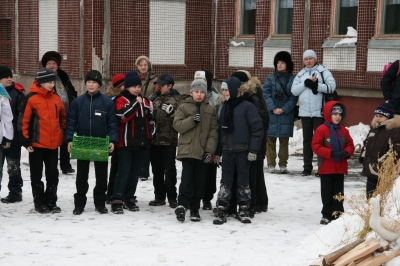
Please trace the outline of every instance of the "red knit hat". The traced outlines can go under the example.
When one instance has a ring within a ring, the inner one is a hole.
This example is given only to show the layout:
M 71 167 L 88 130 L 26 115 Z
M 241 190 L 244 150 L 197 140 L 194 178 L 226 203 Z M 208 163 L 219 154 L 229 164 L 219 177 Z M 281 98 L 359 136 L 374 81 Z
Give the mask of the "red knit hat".
M 124 84 L 124 80 L 125 76 L 124 74 L 117 74 L 113 77 L 112 82 L 112 84 L 114 88 L 117 88 Z

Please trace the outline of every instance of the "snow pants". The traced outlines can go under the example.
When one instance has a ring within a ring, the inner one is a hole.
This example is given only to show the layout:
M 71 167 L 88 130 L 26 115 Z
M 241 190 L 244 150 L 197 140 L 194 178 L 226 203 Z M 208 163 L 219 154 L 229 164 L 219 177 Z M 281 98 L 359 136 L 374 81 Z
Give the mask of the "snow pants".
M 344 197 L 344 174 L 320 174 L 321 192 L 321 196 L 323 207 L 321 212 L 324 218 L 326 218 L 329 220 L 335 220 L 341 213 L 336 214 L 336 216 L 334 212 L 344 212 L 343 202 L 333 198 L 340 193 Z

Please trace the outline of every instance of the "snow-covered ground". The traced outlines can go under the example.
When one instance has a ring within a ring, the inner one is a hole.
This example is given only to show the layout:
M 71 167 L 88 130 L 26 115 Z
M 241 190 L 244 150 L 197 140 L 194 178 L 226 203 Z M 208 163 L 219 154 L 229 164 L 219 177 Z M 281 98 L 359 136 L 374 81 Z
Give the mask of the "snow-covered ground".
M 24 197 L 23 202 L 15 204 L 0 204 L 0 265 L 132 265 L 268 265 L 272 266 L 291 265 L 309 265 L 318 255 L 331 251 L 343 234 L 343 221 L 336 221 L 327 226 L 320 225 L 321 211 L 320 187 L 319 178 L 312 176 L 303 178 L 299 174 L 302 170 L 302 157 L 295 154 L 302 152 L 302 137 L 301 130 L 297 130 L 290 142 L 290 156 L 287 175 L 265 173 L 265 177 L 269 199 L 269 212 L 256 215 L 251 224 L 242 224 L 231 217 L 225 225 L 213 225 L 213 212 L 200 210 L 201 220 L 198 224 L 187 219 L 183 224 L 176 220 L 173 210 L 167 206 L 155 207 L 149 206 L 148 202 L 154 198 L 152 180 L 139 182 L 137 190 L 139 212 L 126 212 L 122 215 L 109 214 L 101 215 L 94 211 L 92 192 L 95 180 L 93 165 L 90 170 L 88 201 L 84 214 L 77 216 L 72 214 L 75 189 L 75 175 L 60 175 L 58 198 L 58 204 L 62 209 L 61 213 L 44 215 L 31 212 L 33 205 L 29 176 L 29 168 L 22 164 L 22 171 L 24 182 L 23 192 Z M 345 182 L 345 194 L 358 193 L 365 187 L 364 179 L 348 178 Z M 349 128 L 356 144 L 361 144 L 368 131 L 368 126 L 360 125 Z M 4 168 L 1 197 L 5 197 L 7 193 L 8 176 Z M 177 160 L 178 176 L 178 186 L 180 181 L 181 164 Z M 22 162 L 27 162 L 27 154 L 24 149 Z M 76 161 L 71 162 L 76 170 Z

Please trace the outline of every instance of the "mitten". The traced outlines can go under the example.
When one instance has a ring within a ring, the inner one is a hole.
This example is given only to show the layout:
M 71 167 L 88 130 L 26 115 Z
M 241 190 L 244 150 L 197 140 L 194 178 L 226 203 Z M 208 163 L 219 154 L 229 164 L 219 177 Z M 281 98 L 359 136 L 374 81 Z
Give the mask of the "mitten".
M 197 124 L 201 122 L 201 115 L 199 114 L 195 114 L 193 117 L 195 123 Z
M 257 158 L 257 154 L 253 152 L 249 152 L 248 155 L 248 161 L 255 161 Z
M 314 82 L 312 80 L 308 79 L 307 78 L 304 82 L 305 86 L 311 89 L 312 89 L 313 94 L 316 94 L 314 95 L 318 94 L 318 81 Z
M 332 150 L 331 153 L 332 157 L 335 157 L 346 158 L 350 155 L 347 153 L 348 152 L 344 150 L 336 152 L 337 151 Z
M 211 153 L 205 152 L 203 156 L 203 162 L 206 163 L 210 163 L 211 161 L 211 157 L 212 157 Z
M 173 116 L 175 113 L 174 107 L 170 104 L 168 103 L 164 103 L 161 105 L 161 109 L 165 111 L 168 115 Z

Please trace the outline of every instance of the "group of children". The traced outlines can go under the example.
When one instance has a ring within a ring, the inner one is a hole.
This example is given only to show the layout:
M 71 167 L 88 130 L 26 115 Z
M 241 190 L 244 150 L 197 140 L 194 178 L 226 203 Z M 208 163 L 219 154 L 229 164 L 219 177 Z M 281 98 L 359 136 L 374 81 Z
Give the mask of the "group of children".
M 173 87 L 175 83 L 171 75 L 163 74 L 154 79 L 155 88 L 143 95 L 143 78 L 135 71 L 116 75 L 112 81 L 113 85 L 104 95 L 99 90 L 102 85 L 102 74 L 95 70 L 90 70 L 85 77 L 86 92 L 72 101 L 67 116 L 63 103 L 54 90 L 56 75 L 51 69 L 42 68 L 37 73 L 28 93 L 17 107 L 19 111 L 18 120 L 9 103 L 9 95 L 0 84 L 1 120 L 3 126 L 0 152 L 8 151 L 16 130 L 21 143 L 29 152 L 31 183 L 35 210 L 40 213 L 61 212 L 57 204 L 58 171 L 57 167 L 58 149 L 63 142 L 67 143 L 68 151 L 71 151 L 73 135 L 110 138 L 109 152 L 112 153 L 110 179 L 107 186 L 108 162 L 94 162 L 96 182 L 93 192 L 95 208 L 100 214 L 108 213 L 106 202 L 111 203 L 111 211 L 116 214 L 123 214 L 124 210 L 137 211 L 136 189 L 145 154 L 149 151 L 152 168 L 155 199 L 149 202 L 151 206 L 165 205 L 167 199 L 170 207 L 174 209 L 177 220 L 183 222 L 190 208 L 190 221 L 200 221 L 200 203 L 203 199 L 203 209 L 211 209 L 210 198 L 204 200 L 208 179 L 213 176 L 214 187 L 217 168 L 222 163 L 222 175 L 213 224 L 225 224 L 230 205 L 239 206 L 239 213 L 235 217 L 244 223 L 251 223 L 252 211 L 258 203 L 251 200 L 259 194 L 256 188 L 251 186 L 252 175 L 258 175 L 258 161 L 263 161 L 265 154 L 259 154 L 260 149 L 265 148 L 265 134 L 268 127 L 268 113 L 260 91 L 243 86 L 252 76 L 246 71 L 236 72 L 221 85 L 222 95 L 210 93 L 210 73 L 206 71 L 197 71 L 190 88 L 190 95 L 180 95 Z M 349 132 L 342 124 L 346 114 L 346 107 L 338 101 L 330 101 L 324 105 L 324 123 L 316 129 L 312 141 L 312 149 L 318 156 L 318 171 L 321 181 L 322 215 L 321 224 L 326 224 L 337 218 L 335 212 L 343 212 L 343 203 L 333 197 L 338 194 L 344 194 L 344 175 L 348 172 L 347 159 L 352 158 L 355 148 Z M 376 109 L 372 127 L 362 151 L 360 162 L 364 164 L 363 173 L 368 177 L 367 198 L 377 185 L 376 163 L 389 149 L 389 141 L 400 152 L 400 124 L 391 104 L 383 103 Z M 89 168 L 90 161 L 78 159 L 73 214 L 80 215 L 84 210 L 87 200 Z M 20 176 L 19 163 L 6 153 L 11 185 L 14 175 L 17 181 Z M 177 176 L 175 159 L 182 161 L 182 174 L 178 194 L 176 190 Z M 10 188 L 9 198 L 16 197 L 14 202 L 21 201 L 20 194 Z M 45 165 L 46 189 L 42 180 L 43 164 Z M 0 67 L 0 83 L 4 68 Z M 265 211 L 269 207 L 259 204 Z M 235 202 L 230 201 L 234 193 Z M 252 164 L 255 170 L 251 171 Z

